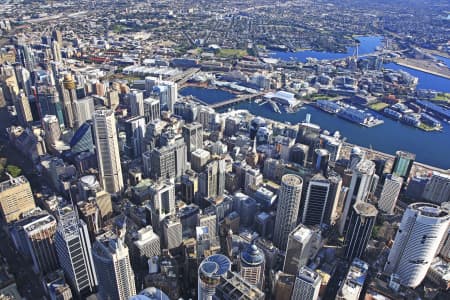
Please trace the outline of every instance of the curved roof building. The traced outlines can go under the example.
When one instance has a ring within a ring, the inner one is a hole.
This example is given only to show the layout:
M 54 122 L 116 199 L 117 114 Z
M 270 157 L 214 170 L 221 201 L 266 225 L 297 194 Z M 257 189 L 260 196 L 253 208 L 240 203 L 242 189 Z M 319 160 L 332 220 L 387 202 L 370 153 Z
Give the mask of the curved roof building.
M 140 292 L 139 294 L 132 297 L 128 300 L 170 300 L 170 298 L 162 291 L 161 290 L 154 287 L 149 287 Z
M 251 284 L 260 288 L 262 287 L 264 280 L 265 258 L 263 252 L 254 244 L 250 244 L 245 250 L 241 252 L 240 261 L 239 268 L 240 266 L 240 275 Z
M 231 262 L 226 256 L 219 254 L 215 254 L 204 259 L 200 265 L 198 271 L 198 300 L 207 300 L 212 299 L 212 297 L 215 293 L 216 288 L 219 284 L 222 276 L 226 275 L 231 269 Z

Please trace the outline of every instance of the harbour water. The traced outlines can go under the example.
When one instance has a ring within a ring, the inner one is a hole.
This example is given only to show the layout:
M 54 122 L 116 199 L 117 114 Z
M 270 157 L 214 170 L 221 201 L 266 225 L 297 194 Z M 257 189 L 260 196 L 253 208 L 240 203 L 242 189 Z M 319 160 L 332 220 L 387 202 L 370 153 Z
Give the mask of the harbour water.
M 305 62 L 307 58 L 314 58 L 320 60 L 330 60 L 341 59 L 353 55 L 355 51 L 355 47 L 348 47 L 346 53 L 321 52 L 319 51 L 307 50 L 295 52 L 289 52 L 275 51 L 271 53 L 271 57 L 282 60 L 291 60 L 293 59 L 298 61 Z M 361 36 L 357 38 L 360 43 L 358 49 L 359 55 L 369 54 L 375 52 L 377 47 L 381 45 L 383 38 L 382 36 Z
M 417 154 L 417 161 L 427 164 L 445 169 L 450 169 L 450 125 L 443 123 L 443 132 L 427 132 L 408 126 L 396 121 L 383 117 L 384 124 L 372 128 L 368 128 L 343 120 L 335 115 L 331 115 L 312 106 L 307 105 L 303 107 L 295 113 L 276 113 L 268 102 L 262 105 L 247 102 L 241 103 L 233 107 L 235 109 L 246 109 L 255 115 L 283 122 L 289 122 L 292 124 L 296 124 L 305 120 L 307 113 L 311 114 L 311 122 L 318 124 L 321 128 L 332 132 L 339 131 L 342 136 L 346 137 L 348 142 L 360 145 L 366 147 L 372 147 L 376 150 L 391 154 L 395 154 L 396 150 L 404 150 Z M 209 89 L 188 87 L 180 90 L 180 94 L 185 95 L 192 95 L 207 103 L 214 103 L 232 98 L 236 95 L 224 91 Z

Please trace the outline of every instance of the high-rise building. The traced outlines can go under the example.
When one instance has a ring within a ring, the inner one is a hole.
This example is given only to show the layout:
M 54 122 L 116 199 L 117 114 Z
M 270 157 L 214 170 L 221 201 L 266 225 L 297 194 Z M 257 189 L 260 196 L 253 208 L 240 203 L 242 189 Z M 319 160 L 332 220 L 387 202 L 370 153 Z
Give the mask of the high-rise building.
M 29 182 L 24 176 L 20 176 L 15 178 L 12 177 L 8 180 L 0 183 L 0 207 L 1 215 L 3 219 L 6 223 L 10 223 L 19 219 L 22 214 L 31 210 L 35 208 L 35 203 L 32 191 Z
M 52 53 L 54 62 L 61 62 L 62 60 L 60 44 L 58 43 L 59 42 L 53 41 L 51 45 Z
M 132 90 L 128 95 L 129 99 L 131 114 L 133 116 L 144 116 L 144 97 L 142 92 L 137 90 Z
M 160 119 L 160 103 L 159 99 L 150 98 L 146 98 L 143 102 L 144 108 L 144 112 L 145 120 L 147 124 L 158 119 Z
M 177 83 L 169 81 L 160 81 L 160 80 L 157 82 L 157 86 L 153 87 L 153 90 L 157 92 L 157 94 L 159 94 L 161 110 L 165 110 L 167 111 L 174 112 L 174 105 L 177 100 L 178 96 L 178 90 Z
M 405 184 L 407 182 L 409 177 L 412 166 L 413 166 L 416 155 L 414 154 L 403 151 L 397 151 L 391 173 L 398 176 L 403 178 Z
M 165 146 L 160 148 L 156 148 L 152 150 L 150 155 L 151 159 L 150 172 L 149 170 L 150 177 L 157 180 L 162 179 L 166 179 L 175 178 L 176 172 L 176 154 L 173 148 L 169 146 Z
M 135 116 L 124 120 L 123 124 L 125 128 L 126 138 L 126 152 L 129 156 L 134 158 L 141 157 L 142 153 L 144 149 L 144 140 L 146 129 L 146 124 L 144 116 Z
M 190 152 L 191 160 L 191 169 L 197 172 L 201 172 L 203 168 L 206 164 L 210 158 L 210 152 L 206 150 L 200 148 L 198 149 L 197 149 L 191 153 Z
M 251 244 L 245 249 L 241 253 L 239 263 L 239 274 L 248 282 L 252 285 L 262 289 L 264 282 L 265 260 L 264 254 L 255 244 Z
M 127 300 L 136 294 L 134 275 L 130 261 L 128 248 L 125 244 L 124 239 L 125 232 L 122 228 L 117 235 L 111 231 L 108 231 L 101 235 L 97 236 L 96 240 L 93 245 L 93 258 L 98 280 L 100 299 L 108 299 Z
M 317 149 L 314 151 L 313 158 L 313 168 L 317 171 L 326 176 L 328 171 L 328 164 L 330 160 L 330 154 L 328 150 L 324 149 Z
M 362 290 L 367 276 L 368 275 L 369 265 L 365 262 L 357 258 L 355 258 L 352 262 L 346 277 L 343 281 L 336 296 L 336 300 L 359 300 L 360 296 Z
M 61 89 L 63 102 L 63 106 L 65 122 L 66 127 L 70 128 L 74 128 L 76 121 L 76 113 L 75 109 L 74 104 L 77 99 L 76 88 L 76 83 L 73 78 L 71 72 L 64 75 Z
M 57 227 L 57 220 L 51 215 L 46 215 L 23 226 L 25 232 L 27 237 L 27 241 L 29 252 L 31 255 L 33 262 L 33 270 L 38 273 L 45 275 L 58 269 L 59 266 L 54 241 L 54 239 Z
M 71 151 L 76 154 L 87 151 L 94 152 L 94 143 L 91 123 L 85 122 L 87 123 L 82 124 L 82 126 L 78 128 L 71 140 L 70 143 Z
M 311 248 L 313 243 L 313 238 L 314 232 L 303 224 L 300 224 L 289 234 L 284 263 L 283 272 L 288 274 L 295 275 L 302 266 L 306 266 L 310 257 Z
M 327 201 L 334 200 L 329 198 L 330 186 L 330 182 L 322 175 L 318 172 L 309 182 L 303 212 L 302 219 L 302 223 L 306 225 L 319 225 L 325 222 L 325 215 L 328 205 Z
M 194 122 L 194 123 L 187 124 L 183 126 L 182 131 L 183 136 L 187 147 L 188 161 L 192 160 L 191 159 L 191 153 L 198 149 L 203 148 L 203 128 L 201 124 L 199 123 Z
M 281 186 L 279 191 L 279 195 L 277 213 L 275 222 L 274 239 L 274 243 L 279 249 L 284 250 L 286 249 L 289 234 L 296 227 L 298 214 L 300 205 L 303 182 L 302 178 L 296 175 L 290 174 L 282 176 Z
M 392 174 L 388 174 L 385 179 L 381 193 L 378 202 L 378 208 L 382 211 L 389 214 L 393 214 L 396 205 L 397 199 L 401 190 L 403 182 L 403 178 Z
M 385 271 L 389 273 L 396 273 L 400 278 L 401 284 L 409 287 L 416 288 L 423 280 L 433 260 L 444 237 L 447 233 L 450 222 L 450 217 L 449 212 L 436 205 L 427 203 L 415 203 L 409 205 L 404 213 L 385 267 Z
M 124 188 L 123 179 L 117 135 L 115 118 L 112 110 L 97 110 L 94 114 L 94 121 L 95 141 L 100 177 L 103 188 L 108 192 L 113 194 L 118 193 Z
M 426 184 L 423 196 L 424 199 L 433 203 L 440 204 L 444 202 L 450 202 L 450 176 L 437 172 L 433 172 L 433 173 L 428 183 Z
M 182 238 L 182 225 L 180 219 L 174 216 L 166 217 L 162 223 L 163 249 L 168 249 L 170 250 L 179 247 L 182 243 L 183 239 Z
M 216 286 L 215 290 L 215 294 L 212 299 L 217 300 L 256 300 L 261 300 L 265 299 L 265 296 L 261 289 L 251 284 L 241 276 L 233 272 L 229 272 L 220 278 L 220 283 Z
M 78 218 L 77 213 L 70 205 L 59 210 L 59 223 L 55 238 L 56 251 L 60 265 L 64 272 L 66 278 L 74 291 L 79 295 L 87 295 L 92 293 L 97 284 L 97 280 L 92 257 L 91 244 L 86 223 Z
M 316 272 L 305 266 L 303 266 L 299 270 L 295 280 L 291 299 L 295 299 L 314 300 L 318 299 L 320 289 L 322 280 L 320 275 Z
M 214 213 L 210 213 L 208 214 L 203 214 L 199 216 L 198 225 L 198 226 L 203 227 L 207 227 L 208 229 L 208 236 L 210 240 L 214 239 L 218 236 L 217 223 L 217 217 Z
M 376 186 L 378 182 L 378 177 L 375 173 L 375 165 L 372 161 L 368 160 L 362 159 L 357 164 L 353 170 L 352 177 L 341 217 L 341 222 L 339 227 L 339 231 L 343 234 L 346 229 L 348 224 L 350 211 L 355 203 L 359 201 L 363 202 L 367 201 L 371 193 L 375 191 Z
M 48 144 L 54 144 L 60 139 L 61 135 L 61 131 L 59 122 L 56 116 L 54 115 L 46 115 L 43 119 L 43 127 L 45 134 L 45 140 L 46 140 Z
M 166 181 L 155 184 L 149 188 L 150 197 L 149 206 L 151 213 L 152 226 L 156 233 L 161 234 L 160 225 L 161 221 L 168 216 L 175 214 L 175 186 L 171 181 Z
M 21 90 L 16 98 L 15 104 L 18 120 L 20 125 L 24 127 L 28 127 L 33 120 L 33 117 L 31 109 L 29 100 L 25 93 Z
M 160 243 L 160 239 L 158 235 L 154 233 L 151 226 L 147 226 L 147 227 L 139 229 L 137 232 L 137 239 L 133 243 L 136 253 L 135 253 L 139 260 L 140 264 L 144 264 L 151 258 L 155 256 L 159 256 L 161 253 Z
M 345 256 L 350 262 L 355 258 L 360 258 L 364 252 L 366 248 L 373 230 L 378 212 L 376 208 L 371 204 L 364 202 L 356 202 L 353 206 L 350 214 L 349 225 L 344 239 L 345 249 Z
M 75 123 L 75 128 L 79 128 L 84 123 L 89 120 L 92 120 L 92 117 L 95 109 L 94 106 L 94 101 L 92 97 L 83 97 L 73 102 L 74 109 L 73 111 L 75 115 L 74 116 L 76 124 Z
M 212 300 L 214 295 L 215 295 L 217 286 L 221 283 L 221 277 L 227 274 L 231 269 L 231 262 L 226 256 L 219 254 L 215 254 L 204 259 L 200 265 L 198 271 L 198 300 Z

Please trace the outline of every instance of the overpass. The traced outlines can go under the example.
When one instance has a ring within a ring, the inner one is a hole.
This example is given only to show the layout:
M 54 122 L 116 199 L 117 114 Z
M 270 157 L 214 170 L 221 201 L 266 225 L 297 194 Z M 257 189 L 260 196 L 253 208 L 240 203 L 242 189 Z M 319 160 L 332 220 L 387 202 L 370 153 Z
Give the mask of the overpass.
M 258 93 L 256 94 L 252 94 L 242 95 L 235 98 L 216 103 L 209 105 L 211 108 L 216 109 L 222 108 L 227 106 L 231 106 L 247 101 L 260 97 L 266 93 Z

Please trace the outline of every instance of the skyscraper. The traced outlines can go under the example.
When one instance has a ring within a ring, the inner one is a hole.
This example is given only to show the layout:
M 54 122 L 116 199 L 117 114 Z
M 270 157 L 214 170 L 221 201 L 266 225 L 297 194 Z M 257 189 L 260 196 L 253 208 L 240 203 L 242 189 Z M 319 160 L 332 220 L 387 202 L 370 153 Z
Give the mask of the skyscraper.
M 196 150 L 200 148 L 203 148 L 203 128 L 201 124 L 199 123 L 194 122 L 194 123 L 184 125 L 182 129 L 182 133 L 187 147 L 188 161 L 192 160 L 191 159 L 191 153 Z
M 94 143 L 92 131 L 92 127 L 91 123 L 85 122 L 82 126 L 78 128 L 71 140 L 70 143 L 71 151 L 76 154 L 87 151 L 93 152 L 94 150 Z
M 43 127 L 45 134 L 45 140 L 50 144 L 54 144 L 60 139 L 61 133 L 59 122 L 56 116 L 52 115 L 46 115 L 43 119 Z
M 144 148 L 144 144 L 143 142 L 146 130 L 146 124 L 144 116 L 135 116 L 125 120 L 123 123 L 125 128 L 126 138 L 127 144 L 126 142 L 126 147 L 127 153 L 130 157 L 135 158 L 140 157 Z
M 204 259 L 200 265 L 198 271 L 198 300 L 212 300 L 214 295 L 216 291 L 216 287 L 220 284 L 221 277 L 228 273 L 231 269 L 231 262 L 226 256 L 219 254 L 215 254 Z
M 150 98 L 146 98 L 143 102 L 144 108 L 144 112 L 145 120 L 147 124 L 152 121 L 156 120 L 160 118 L 160 103 L 159 99 Z
M 92 120 L 92 116 L 95 109 L 94 106 L 94 99 L 91 97 L 84 97 L 73 102 L 74 111 L 75 124 L 75 128 L 79 128 L 82 124 L 89 120 Z
M 291 299 L 295 299 L 314 300 L 318 299 L 321 283 L 321 276 L 316 272 L 305 266 L 303 266 L 299 270 L 295 280 Z
M 66 278 L 74 291 L 80 295 L 86 295 L 91 293 L 97 285 L 97 280 L 92 257 L 90 240 L 86 223 L 78 218 L 77 213 L 70 205 L 59 210 L 59 223 L 55 238 L 56 251 L 60 265 L 64 272 Z
M 385 179 L 381 193 L 378 202 L 378 208 L 382 211 L 391 215 L 394 211 L 395 205 L 396 205 L 397 199 L 401 190 L 403 182 L 403 178 L 392 174 L 388 174 Z
M 282 177 L 280 190 L 279 191 L 279 201 L 277 209 L 277 213 L 275 222 L 274 237 L 274 243 L 279 249 L 284 250 L 286 249 L 289 233 L 296 227 L 299 208 L 300 206 L 301 197 L 303 181 L 301 177 L 291 174 L 287 174 Z
M 156 148 L 152 150 L 150 156 L 151 162 L 150 169 L 149 173 L 152 178 L 156 180 L 163 179 L 167 179 L 174 178 L 176 174 L 176 165 L 175 160 L 176 162 L 175 152 L 173 148 L 169 146 L 165 146 L 160 148 Z
M 74 128 L 76 121 L 76 111 L 73 111 L 77 108 L 74 107 L 74 103 L 77 99 L 76 88 L 76 84 L 73 78 L 71 73 L 65 74 L 61 89 L 62 94 L 65 122 L 66 127 L 70 128 Z
M 6 223 L 10 223 L 19 219 L 22 214 L 31 210 L 36 207 L 32 191 L 29 183 L 27 179 L 23 176 L 21 176 L 14 178 L 10 176 L 10 179 L 6 181 L 0 183 L 0 209 L 1 215 L 3 219 Z
M 372 161 L 363 159 L 358 162 L 353 171 L 352 177 L 341 217 L 340 225 L 339 230 L 342 234 L 346 229 L 348 224 L 350 211 L 354 204 L 359 201 L 366 202 L 371 193 L 375 191 L 376 185 L 378 181 L 378 177 L 375 173 L 375 165 Z
M 328 206 L 327 201 L 334 199 L 329 199 L 330 186 L 330 182 L 323 176 L 319 173 L 314 176 L 309 182 L 308 187 L 306 198 L 303 210 L 302 223 L 306 225 L 318 225 L 322 224 L 325 220 L 325 213 Z
M 120 229 L 117 235 L 111 231 L 109 231 L 101 235 L 97 236 L 93 246 L 93 258 L 98 280 L 99 288 L 99 292 L 101 299 L 108 299 L 127 300 L 132 296 L 136 294 L 134 275 L 130 261 L 128 248 L 125 244 L 124 239 L 124 229 Z
M 103 187 L 107 192 L 114 194 L 120 192 L 123 188 L 123 181 L 121 163 L 118 143 L 115 118 L 112 110 L 97 110 L 94 114 L 94 120 L 95 140 L 98 163 L 100 179 Z
M 26 95 L 23 90 L 20 90 L 19 95 L 16 97 L 15 106 L 17 114 L 18 120 L 21 126 L 26 127 L 28 127 L 33 120 L 30 104 L 28 97 Z
M 129 98 L 130 107 L 132 116 L 144 116 L 144 100 L 142 91 L 134 90 L 128 94 Z
M 174 216 L 169 216 L 164 219 L 162 223 L 162 227 L 163 245 L 164 249 L 173 249 L 179 247 L 182 243 L 182 225 L 180 219 Z
M 423 194 L 423 198 L 428 201 L 439 204 L 450 201 L 450 176 L 438 172 L 434 172 L 426 186 Z
M 25 232 L 27 237 L 27 241 L 29 252 L 31 254 L 33 262 L 33 270 L 38 273 L 45 275 L 58 269 L 59 265 L 57 259 L 56 251 L 54 241 L 57 225 L 56 219 L 51 215 L 46 215 L 23 226 Z
M 386 272 L 397 274 L 400 278 L 401 284 L 413 288 L 417 287 L 423 280 L 438 250 L 440 244 L 444 237 L 447 233 L 450 222 L 450 217 L 449 212 L 436 205 L 427 203 L 415 203 L 409 205 L 404 213 L 385 267 Z
M 416 155 L 414 154 L 403 151 L 398 151 L 397 150 L 396 155 L 392 169 L 392 174 L 402 177 L 405 184 L 408 180 L 408 176 L 409 177 L 412 166 L 413 166 Z
M 289 234 L 286 252 L 283 269 L 283 273 L 284 272 L 295 276 L 300 268 L 307 265 L 310 255 L 311 249 L 313 242 L 313 236 L 315 233 L 310 229 L 304 225 L 300 224 Z
M 375 225 L 376 217 L 378 213 L 377 209 L 371 204 L 364 202 L 356 202 L 353 206 L 350 214 L 349 225 L 344 239 L 345 249 L 345 256 L 347 260 L 351 261 L 355 258 L 361 258 L 361 257 L 365 250 L 369 240 L 372 233 L 373 226 Z
M 242 277 L 252 285 L 262 289 L 264 282 L 265 260 L 264 254 L 255 244 L 251 244 L 245 249 L 241 253 L 239 263 L 239 272 Z
M 151 213 L 152 226 L 155 231 L 161 235 L 160 224 L 161 221 L 168 216 L 175 214 L 175 186 L 172 182 L 168 181 L 157 183 L 150 187 L 150 197 L 149 206 Z

